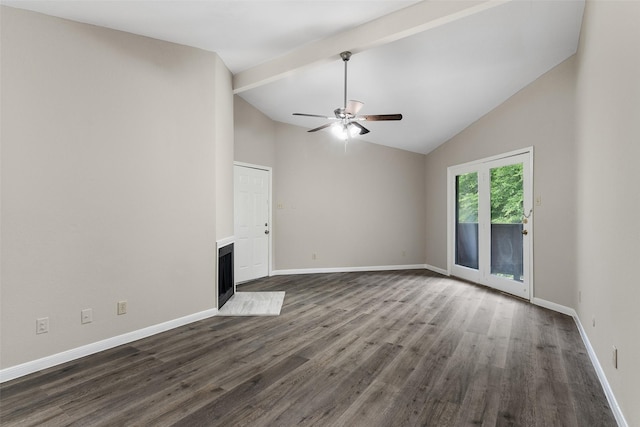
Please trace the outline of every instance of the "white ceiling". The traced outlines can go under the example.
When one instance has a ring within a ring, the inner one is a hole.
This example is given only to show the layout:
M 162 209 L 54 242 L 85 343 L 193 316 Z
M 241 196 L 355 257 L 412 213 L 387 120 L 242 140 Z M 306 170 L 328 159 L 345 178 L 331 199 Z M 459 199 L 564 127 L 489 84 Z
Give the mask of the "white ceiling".
M 323 125 L 322 119 L 295 117 L 290 113 L 301 112 L 328 115 L 343 102 L 343 64 L 338 54 L 346 48 L 355 52 L 349 64 L 349 98 L 365 102 L 362 114 L 403 113 L 403 121 L 364 123 L 372 131 L 360 139 L 420 153 L 428 153 L 484 115 L 541 75 L 573 54 L 577 50 L 584 0 L 498 0 L 467 2 L 456 0 L 402 1 L 340 0 L 280 0 L 120 1 L 108 0 L 58 1 L 2 0 L 2 4 L 196 47 L 217 52 L 236 77 L 236 91 L 246 100 L 274 120 L 306 127 Z M 240 84 L 246 76 L 251 84 Z

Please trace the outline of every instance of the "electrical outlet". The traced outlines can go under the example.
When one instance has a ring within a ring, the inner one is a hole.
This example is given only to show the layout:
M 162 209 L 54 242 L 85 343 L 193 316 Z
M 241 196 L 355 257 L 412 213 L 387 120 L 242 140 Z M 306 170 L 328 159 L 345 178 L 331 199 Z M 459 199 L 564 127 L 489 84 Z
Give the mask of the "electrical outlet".
M 615 345 L 614 347 L 613 345 L 612 357 L 613 367 L 616 369 L 618 369 L 618 350 Z
M 312 253 L 311 258 L 313 259 L 311 260 L 316 260 L 317 258 L 317 257 L 316 253 Z
M 46 317 L 44 318 L 40 318 L 36 319 L 36 334 L 41 334 L 50 332 L 49 331 L 49 319 L 50 318 Z
M 85 309 L 81 311 L 81 323 L 84 324 L 91 323 L 93 320 L 93 315 L 92 310 L 90 307 L 89 309 Z
M 127 301 L 125 300 L 121 301 L 120 300 L 117 304 L 117 314 L 119 315 L 123 315 L 127 313 Z
M 578 293 L 578 301 L 581 302 L 582 302 L 582 295 L 580 290 Z

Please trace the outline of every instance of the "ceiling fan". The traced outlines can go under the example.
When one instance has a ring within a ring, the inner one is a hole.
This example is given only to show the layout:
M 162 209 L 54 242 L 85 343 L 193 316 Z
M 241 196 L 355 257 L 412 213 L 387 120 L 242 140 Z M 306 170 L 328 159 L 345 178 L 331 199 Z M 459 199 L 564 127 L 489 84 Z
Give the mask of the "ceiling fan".
M 344 62 L 345 69 L 344 88 L 344 106 L 334 110 L 335 117 L 321 115 L 301 113 L 294 113 L 292 115 L 324 118 L 333 122 L 308 130 L 308 132 L 315 132 L 326 128 L 331 127 L 335 134 L 346 141 L 352 137 L 369 133 L 370 131 L 359 123 L 365 121 L 395 121 L 403 119 L 401 114 L 357 115 L 364 104 L 356 100 L 351 100 L 347 101 L 347 64 L 351 57 L 352 53 L 348 51 L 340 53 L 340 56 Z

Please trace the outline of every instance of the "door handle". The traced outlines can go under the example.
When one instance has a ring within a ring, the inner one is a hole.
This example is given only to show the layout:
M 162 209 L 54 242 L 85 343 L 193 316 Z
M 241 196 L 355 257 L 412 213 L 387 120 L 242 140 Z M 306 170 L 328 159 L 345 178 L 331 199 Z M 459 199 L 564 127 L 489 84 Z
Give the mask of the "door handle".
M 526 229 L 521 232 L 523 235 L 528 235 L 528 231 Z
M 264 234 L 265 233 L 267 236 L 269 234 L 269 230 L 265 230 Z

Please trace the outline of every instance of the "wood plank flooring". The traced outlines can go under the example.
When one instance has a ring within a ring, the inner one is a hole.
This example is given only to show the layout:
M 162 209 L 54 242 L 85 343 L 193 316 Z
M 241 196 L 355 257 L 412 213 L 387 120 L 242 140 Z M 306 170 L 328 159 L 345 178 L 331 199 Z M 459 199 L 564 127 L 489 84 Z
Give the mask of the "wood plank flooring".
M 241 291 L 287 291 L 280 317 L 214 317 L 2 384 L 0 388 L 0 425 L 5 426 L 392 426 L 611 426 L 617 425 L 572 318 L 530 304 L 486 288 L 420 270 L 389 272 L 346 273 L 271 277 L 240 286 Z

